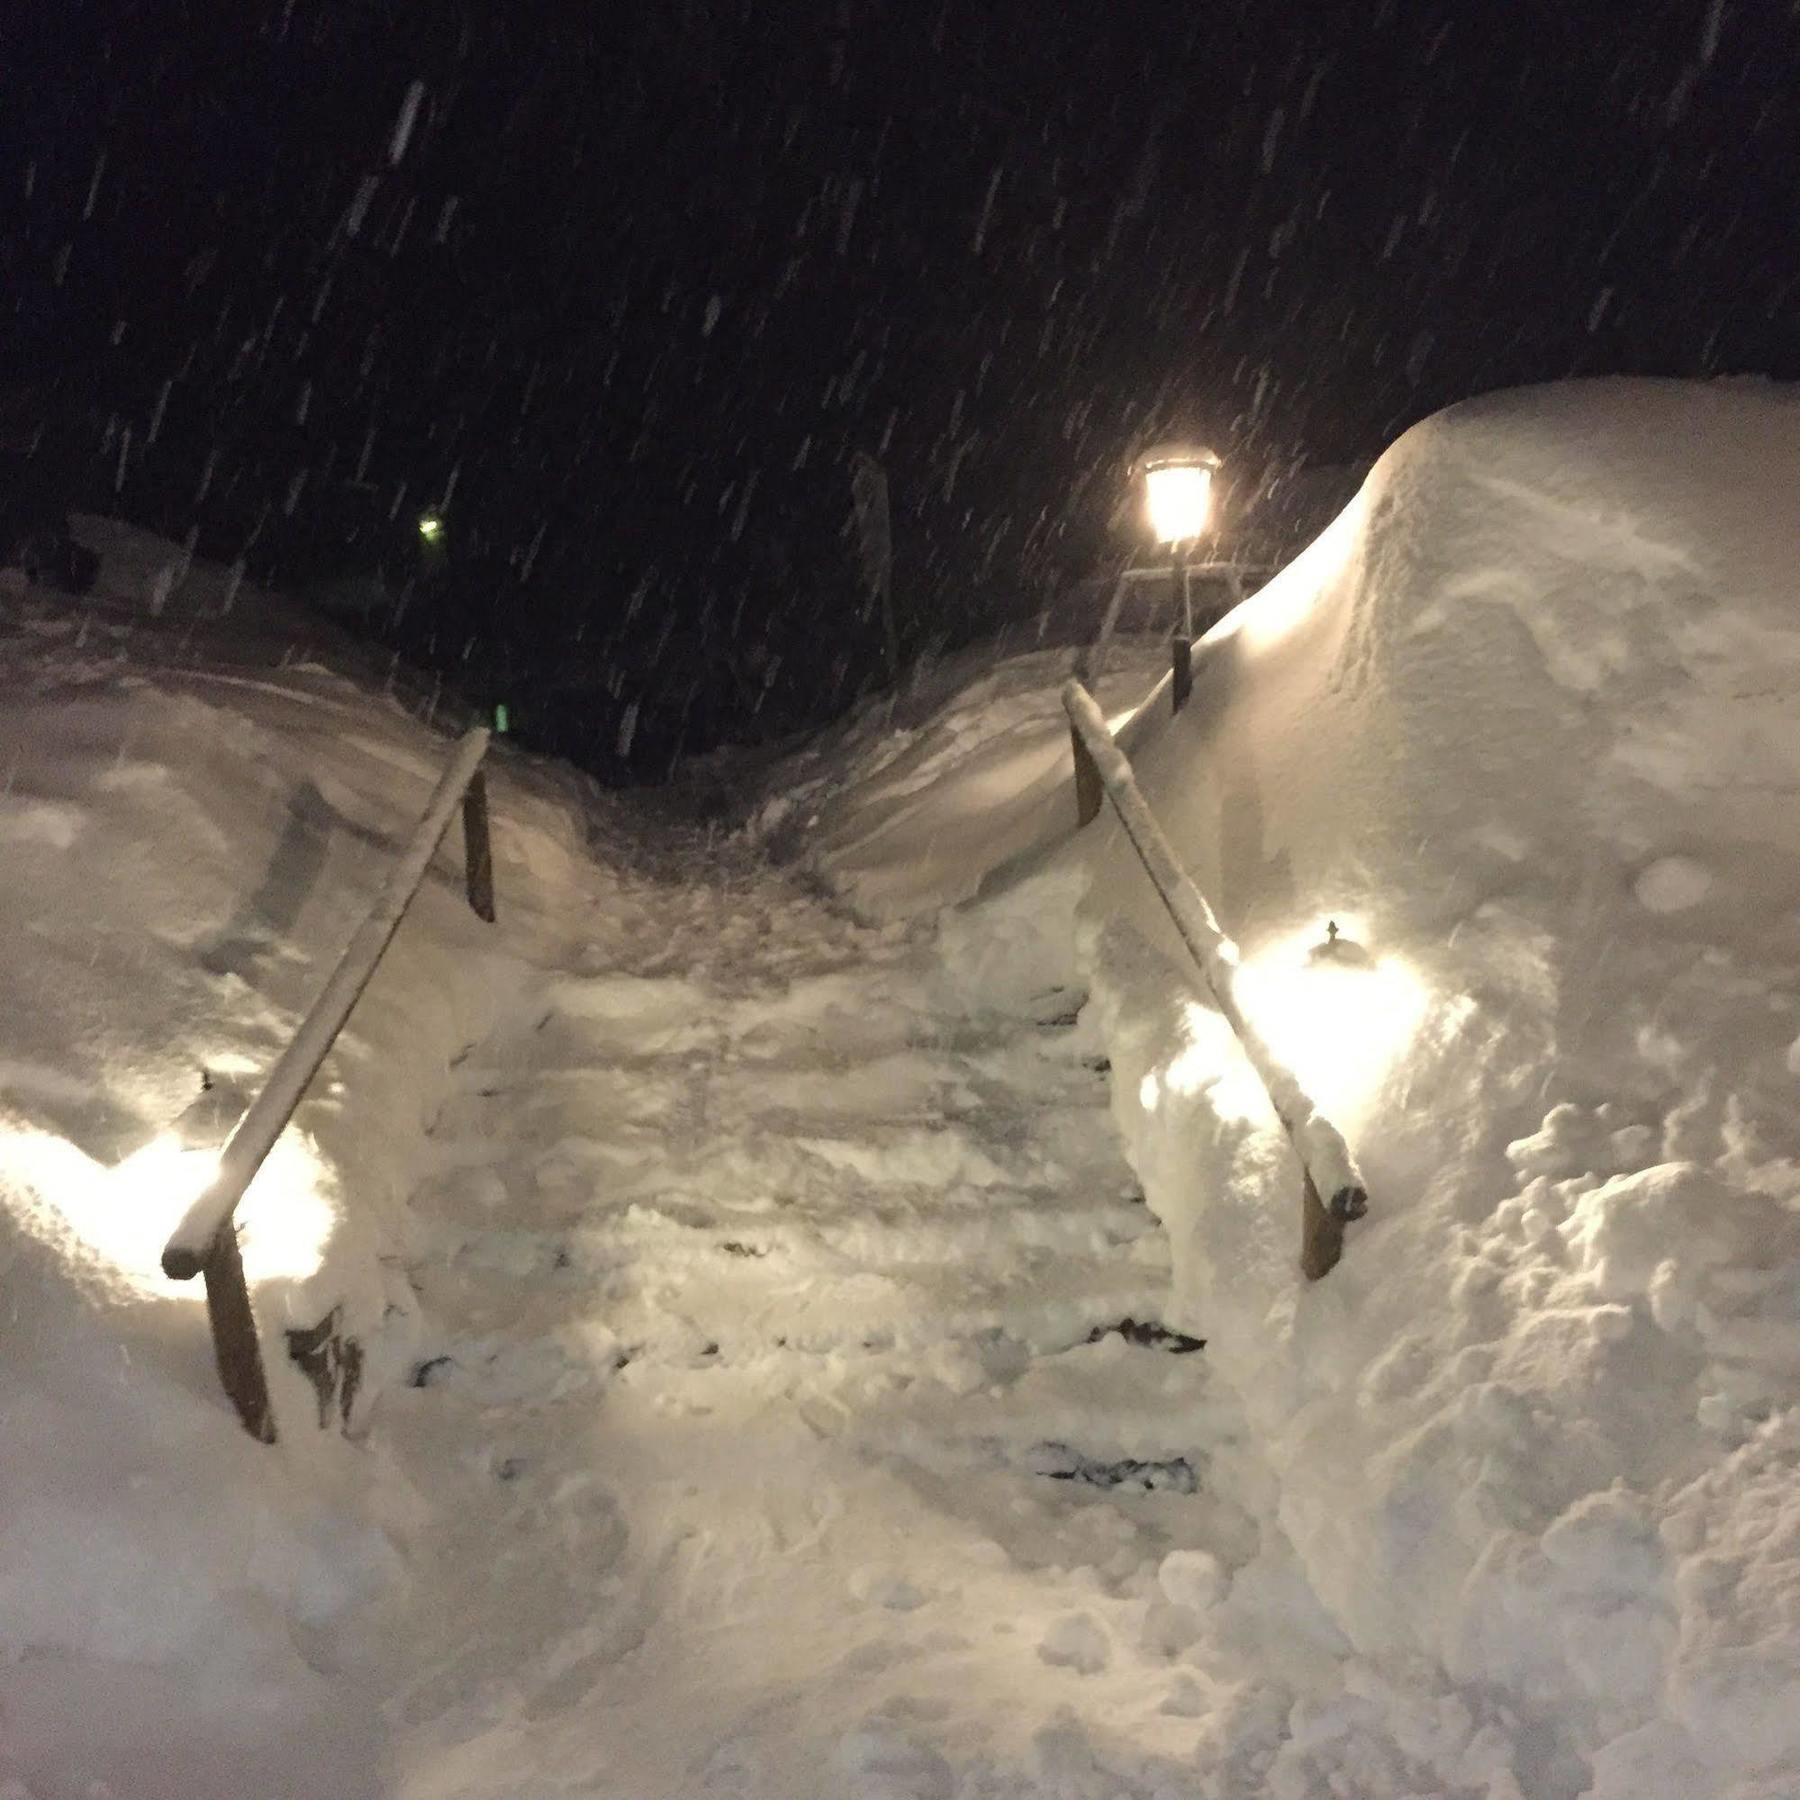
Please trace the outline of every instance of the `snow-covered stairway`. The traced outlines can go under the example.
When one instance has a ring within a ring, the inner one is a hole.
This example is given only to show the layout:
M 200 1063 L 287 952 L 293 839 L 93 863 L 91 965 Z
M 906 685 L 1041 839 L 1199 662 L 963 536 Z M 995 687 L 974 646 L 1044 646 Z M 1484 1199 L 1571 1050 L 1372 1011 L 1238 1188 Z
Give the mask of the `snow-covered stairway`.
M 683 1795 L 950 1794 L 950 1770 L 1036 1768 L 1047 1694 L 1099 1722 L 1148 1715 L 1135 1742 L 1155 1744 L 1186 1708 L 1157 1633 L 1171 1629 L 1158 1572 L 1203 1543 L 1229 1551 L 1235 1521 L 1192 1487 L 1208 1421 L 1203 1356 L 1169 1354 L 1103 1328 L 1159 1316 L 1168 1281 L 1163 1241 L 1116 1149 L 1100 1061 L 1065 994 L 1042 995 L 1023 1017 L 970 1011 L 950 990 L 929 931 L 859 926 L 777 871 L 697 845 L 608 908 L 581 970 L 547 977 L 496 1037 L 472 1051 L 434 1131 L 441 1167 L 419 1195 L 416 1280 L 429 1334 L 412 1389 L 387 1402 L 384 1430 L 425 1489 L 405 1641 L 384 1650 L 406 1793 Z

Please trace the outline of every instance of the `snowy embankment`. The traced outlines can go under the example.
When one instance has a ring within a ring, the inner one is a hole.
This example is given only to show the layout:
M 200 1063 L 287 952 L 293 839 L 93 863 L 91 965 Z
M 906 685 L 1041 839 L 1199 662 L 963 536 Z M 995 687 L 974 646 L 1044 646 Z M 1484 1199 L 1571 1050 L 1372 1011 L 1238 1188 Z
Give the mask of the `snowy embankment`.
M 0 595 L 0 847 L 6 890 L 0 913 L 0 1255 L 5 1351 L 0 1360 L 0 1768 L 132 1768 L 159 1730 L 186 1736 L 192 1791 L 276 1792 L 277 1772 L 331 1740 L 322 1769 L 367 1762 L 375 1728 L 322 1691 L 306 1639 L 394 1579 L 395 1553 L 372 1517 L 365 1467 L 341 1440 L 308 1429 L 315 1395 L 281 1351 L 281 1333 L 327 1316 L 364 1346 L 363 1410 L 409 1365 L 419 1309 L 398 1251 L 429 1123 L 455 1060 L 490 1027 L 517 959 L 559 955 L 574 925 L 554 908 L 585 863 L 584 824 L 599 813 L 574 782 L 498 756 L 496 809 L 508 822 L 498 867 L 511 938 L 504 962 L 462 900 L 454 858 L 444 857 L 332 1060 L 239 1213 L 284 1442 L 264 1450 L 238 1428 L 214 1376 L 200 1284 L 164 1280 L 159 1252 L 206 1165 L 178 1134 L 207 1070 L 221 1088 L 270 1066 L 384 878 L 449 749 L 381 693 L 381 682 L 290 659 L 330 631 L 148 536 L 92 520 L 82 533 L 107 557 L 101 591 L 79 605 L 19 590 Z M 342 642 L 331 647 L 343 671 L 358 663 Z
M 1057 696 L 1075 656 L 1067 647 L 1027 653 L 996 664 L 989 650 L 977 645 L 917 674 L 898 703 L 885 694 L 866 700 L 846 722 L 785 762 L 750 824 L 750 835 L 780 858 L 799 857 L 866 919 L 900 919 L 970 898 L 995 871 L 1066 835 L 1069 825 L 1069 727 Z M 1128 638 L 1115 641 L 1097 694 L 1113 731 L 1127 733 L 1169 657 L 1164 643 Z
M 500 926 L 474 921 L 448 849 L 246 1216 L 246 1252 L 284 1435 L 267 1450 L 240 1432 L 212 1372 L 197 1289 L 162 1282 L 155 1254 L 193 1178 L 167 1139 L 208 1069 L 227 1080 L 265 1069 L 378 884 L 447 751 L 336 644 L 330 673 L 288 653 L 319 628 L 116 526 L 99 606 L 0 595 L 4 1017 L 0 1019 L 0 1791 L 17 1800 L 606 1794 L 612 1800 L 1404 1800 L 1773 1800 L 1800 1792 L 1800 1504 L 1795 1501 L 1800 1338 L 1800 855 L 1794 492 L 1800 407 L 1770 389 L 1609 382 L 1496 397 L 1409 433 L 1325 537 L 1204 641 L 1191 707 L 1173 722 L 1142 647 L 1103 694 L 1163 826 L 1242 949 L 1241 1003 L 1351 1143 L 1372 1198 L 1332 1276 L 1302 1284 L 1293 1157 L 1109 818 L 1073 837 L 1060 653 L 952 667 L 890 719 L 874 709 L 785 769 L 751 831 L 721 843 L 503 750 L 494 777 Z M 351 1441 L 325 1430 L 279 1335 L 334 1308 L 370 1358 Z
M 481 928 L 462 903 L 457 851 L 449 848 L 245 1216 L 246 1253 L 282 1438 L 266 1450 L 241 1433 L 211 1369 L 198 1291 L 162 1283 L 155 1251 L 201 1174 L 167 1140 L 208 1067 L 227 1080 L 265 1070 L 380 880 L 450 743 L 414 725 L 340 642 L 330 672 L 287 654 L 319 629 L 159 546 L 108 526 L 108 589 L 97 604 L 8 595 L 0 669 L 12 878 L 4 967 L 34 1004 L 7 1011 L 0 1255 L 10 1306 L 0 1367 L 7 1553 L 0 1565 L 0 1789 L 36 1800 L 610 1793 L 622 1800 L 773 1800 L 1120 1791 L 1120 1770 L 1182 1769 L 1196 1734 L 1163 1591 L 1203 1590 L 1246 1528 L 1233 1507 L 1194 1493 L 1196 1461 L 1232 1441 L 1195 1347 L 1149 1329 L 1168 1286 L 1167 1250 L 1116 1147 L 1099 1049 L 1054 987 L 996 1007 L 948 980 L 930 926 L 863 926 L 743 845 L 720 845 L 503 753 L 493 789 L 501 923 Z M 369 1357 L 348 1440 L 322 1429 L 281 1336 L 332 1311 Z
M 1608 382 L 1529 391 L 1462 406 L 1409 432 L 1321 541 L 1207 638 L 1189 711 L 1138 733 L 1137 770 L 1158 817 L 1244 951 L 1244 1004 L 1355 1146 L 1374 1199 L 1338 1273 L 1309 1291 L 1295 1282 L 1299 1178 L 1262 1097 L 1193 979 L 1110 817 L 1018 887 L 951 922 L 974 966 L 1075 971 L 1091 985 L 1114 1066 L 1114 1116 L 1174 1248 L 1182 1322 L 1209 1335 L 1209 1363 L 1241 1400 L 1255 1444 L 1270 1567 L 1299 1573 L 1293 1629 L 1338 1669 L 1299 1688 L 1279 1793 L 1309 1793 L 1336 1768 L 1362 1793 L 1433 1791 L 1671 1800 L 1800 1792 L 1800 1047 L 1800 530 L 1800 403 L 1767 386 Z

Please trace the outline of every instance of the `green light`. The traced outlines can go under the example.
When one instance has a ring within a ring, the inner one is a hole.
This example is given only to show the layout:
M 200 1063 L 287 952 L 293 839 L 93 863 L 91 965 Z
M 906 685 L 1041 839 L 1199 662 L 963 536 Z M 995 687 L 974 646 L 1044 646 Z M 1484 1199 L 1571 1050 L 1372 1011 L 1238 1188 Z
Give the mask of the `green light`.
M 422 539 L 427 543 L 435 544 L 442 538 L 444 526 L 441 517 L 435 513 L 428 512 L 420 516 L 418 523 L 418 529 Z
M 505 703 L 496 703 L 494 710 L 494 720 L 496 733 L 505 734 L 509 728 L 509 709 Z

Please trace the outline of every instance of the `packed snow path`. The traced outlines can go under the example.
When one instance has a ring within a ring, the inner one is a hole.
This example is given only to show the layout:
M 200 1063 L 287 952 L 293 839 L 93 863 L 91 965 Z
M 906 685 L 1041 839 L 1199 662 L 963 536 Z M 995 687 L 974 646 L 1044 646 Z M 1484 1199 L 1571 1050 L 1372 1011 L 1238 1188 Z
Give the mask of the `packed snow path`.
M 380 1424 L 433 1510 L 409 1537 L 422 1559 L 390 1658 L 389 1728 L 402 1792 L 421 1795 L 869 1796 L 1040 1793 L 1050 1764 L 1117 1739 L 1179 1763 L 1192 1757 L 1191 1679 L 1138 1649 L 1172 1551 L 1228 1549 L 1233 1523 L 1193 1490 L 1206 1420 L 1204 1357 L 1128 1341 L 1106 1326 L 1159 1318 L 1168 1291 L 1164 1242 L 1116 1146 L 1101 1061 L 1060 991 L 1009 1018 L 962 1008 L 927 931 L 861 926 L 743 853 L 694 847 L 602 908 L 582 968 L 546 977 L 488 1042 L 472 1047 L 432 1134 L 439 1167 L 414 1202 L 422 1227 L 413 1274 L 431 1338 L 410 1389 L 385 1400 Z M 1066 1690 L 1071 1744 L 1045 1741 L 1046 1688 Z

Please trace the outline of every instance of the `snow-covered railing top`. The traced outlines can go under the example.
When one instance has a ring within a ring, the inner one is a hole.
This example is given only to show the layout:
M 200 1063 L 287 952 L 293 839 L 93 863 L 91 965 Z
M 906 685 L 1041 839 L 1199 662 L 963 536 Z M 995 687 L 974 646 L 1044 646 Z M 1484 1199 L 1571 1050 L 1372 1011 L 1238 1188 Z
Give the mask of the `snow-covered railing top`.
M 1182 938 L 1194 958 L 1221 1013 L 1236 1035 L 1300 1158 L 1305 1176 L 1302 1265 L 1309 1278 L 1318 1279 L 1334 1266 L 1341 1252 L 1343 1223 L 1362 1216 L 1367 1208 L 1367 1188 L 1342 1135 L 1318 1110 L 1291 1069 L 1282 1062 L 1241 1009 L 1235 989 L 1239 958 L 1236 946 L 1223 934 L 1208 902 L 1181 865 L 1136 784 L 1128 759 L 1115 743 L 1098 706 L 1079 681 L 1068 682 L 1061 695 L 1074 732 L 1078 790 L 1098 780 Z M 1082 804 L 1082 823 L 1091 815 L 1091 806 Z
M 463 737 L 373 907 L 348 944 L 330 978 L 261 1089 L 224 1144 L 216 1175 L 188 1210 L 163 1249 L 162 1268 L 171 1279 L 187 1280 L 204 1272 L 216 1354 L 223 1383 L 252 1434 L 272 1443 L 274 1426 L 232 1222 L 237 1205 L 280 1136 L 380 962 L 418 890 L 459 802 L 463 805 L 468 901 L 479 916 L 492 923 L 495 915 L 485 778 L 480 768 L 491 738 L 486 728 L 474 728 Z

